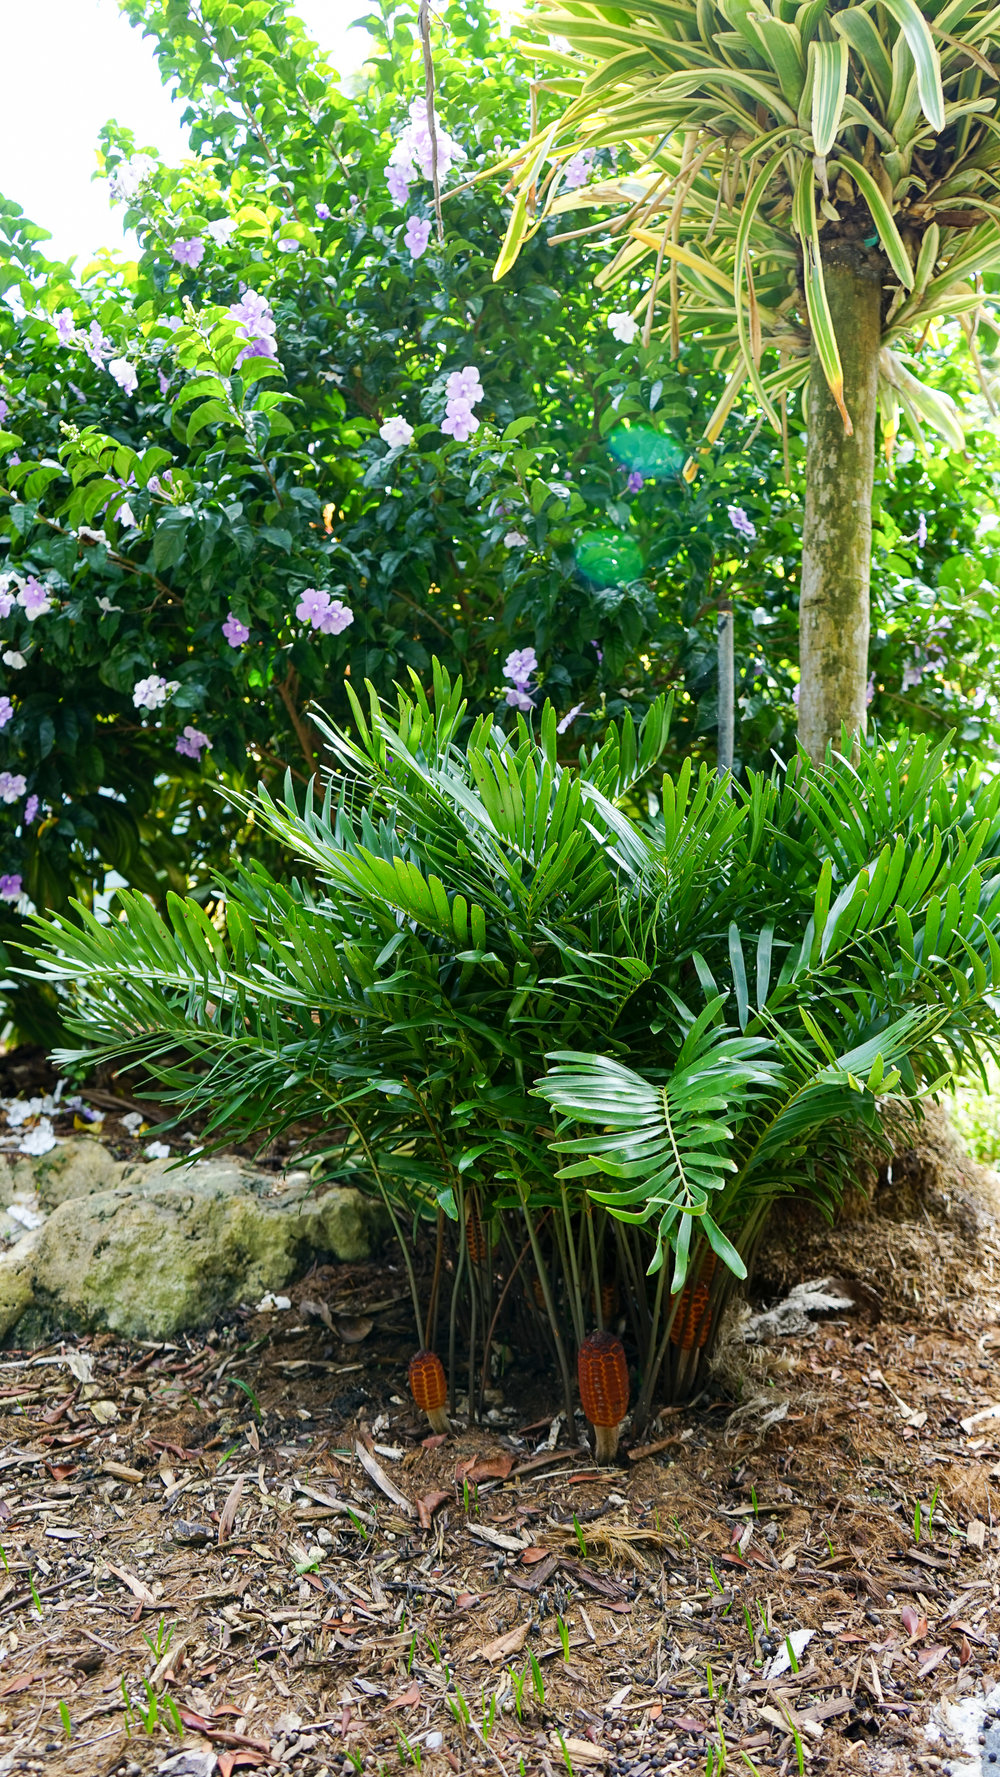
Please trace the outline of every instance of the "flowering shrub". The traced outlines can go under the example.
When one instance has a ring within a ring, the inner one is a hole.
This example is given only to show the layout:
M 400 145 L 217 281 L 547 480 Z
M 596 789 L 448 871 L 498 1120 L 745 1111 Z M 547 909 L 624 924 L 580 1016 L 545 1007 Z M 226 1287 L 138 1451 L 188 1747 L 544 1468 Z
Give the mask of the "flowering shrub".
M 314 700 L 344 718 L 343 675 L 389 694 L 438 655 L 463 680 L 472 709 L 527 714 L 547 694 L 575 741 L 601 731 L 607 718 L 676 689 L 675 744 L 711 752 L 716 717 L 715 612 L 719 598 L 735 592 L 743 759 L 788 743 L 793 675 L 798 499 L 772 442 L 737 424 L 691 488 L 679 474 L 719 390 L 696 346 L 676 365 L 662 346 L 642 347 L 636 317 L 602 309 L 578 246 L 539 238 L 501 286 L 490 275 L 507 216 L 500 181 L 447 195 L 522 133 L 529 64 L 497 39 L 483 11 L 449 12 L 437 60 L 437 174 L 444 193 L 444 242 L 433 221 L 432 148 L 412 19 L 370 21 L 379 72 L 350 100 L 280 0 L 195 11 L 183 0 L 121 0 L 189 109 L 193 159 L 168 169 L 114 125 L 102 139 L 108 185 L 140 242 L 135 264 L 102 258 L 81 277 L 45 256 L 41 232 L 0 199 L 0 652 L 0 941 L 16 935 L 15 909 L 87 902 L 122 879 L 159 900 L 168 888 L 205 894 L 212 871 L 230 869 L 245 817 L 225 793 L 260 778 L 311 777 L 319 739 L 307 713 Z M 920 645 L 909 651 L 929 688 L 938 593 L 931 575 Z M 562 181 L 576 187 L 601 173 L 603 150 L 565 164 Z M 928 496 L 927 570 L 945 556 L 934 500 Z M 973 503 L 956 496 L 949 508 L 967 535 Z M 905 581 L 893 566 L 894 623 L 904 609 Z M 18 1019 L 44 1035 L 38 998 Z M 954 611 L 949 646 L 967 622 Z

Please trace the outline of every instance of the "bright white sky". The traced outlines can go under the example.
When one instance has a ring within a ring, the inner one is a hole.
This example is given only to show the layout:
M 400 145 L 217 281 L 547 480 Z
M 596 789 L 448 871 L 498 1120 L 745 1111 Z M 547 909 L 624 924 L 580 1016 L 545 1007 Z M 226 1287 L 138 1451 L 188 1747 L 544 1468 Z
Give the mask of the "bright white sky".
M 45 249 L 53 258 L 79 254 L 83 264 L 99 246 L 123 246 L 120 212 L 109 207 L 103 180 L 92 183 L 99 128 L 111 118 L 134 131 L 137 147 L 152 146 L 173 162 L 188 151 L 175 109 L 160 81 L 151 43 L 120 14 L 115 0 L 0 0 L 0 26 L 5 74 L 0 116 L 0 194 L 18 203 L 30 219 L 51 232 L 53 240 Z M 366 33 L 349 29 L 352 20 L 365 14 L 364 0 L 297 0 L 297 10 L 306 28 L 343 75 L 357 70 L 368 42 Z

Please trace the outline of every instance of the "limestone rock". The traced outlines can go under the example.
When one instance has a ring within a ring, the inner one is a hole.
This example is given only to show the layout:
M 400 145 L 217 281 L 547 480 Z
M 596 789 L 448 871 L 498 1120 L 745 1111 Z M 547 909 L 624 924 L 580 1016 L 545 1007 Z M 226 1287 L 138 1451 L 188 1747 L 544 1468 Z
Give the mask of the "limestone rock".
M 43 1337 L 52 1329 L 110 1329 L 128 1337 L 163 1338 L 210 1323 L 220 1312 L 285 1287 L 317 1257 L 351 1262 L 368 1256 L 381 1230 L 380 1212 L 353 1188 L 337 1187 L 311 1192 L 307 1175 L 299 1173 L 285 1179 L 252 1171 L 235 1160 L 213 1159 L 171 1169 L 169 1162 L 121 1165 L 95 1143 L 64 1144 L 95 1149 L 105 1160 L 72 1158 L 58 1167 L 35 1166 L 39 1206 L 55 1205 L 46 1220 L 0 1256 L 0 1338 L 19 1325 L 18 1342 Z

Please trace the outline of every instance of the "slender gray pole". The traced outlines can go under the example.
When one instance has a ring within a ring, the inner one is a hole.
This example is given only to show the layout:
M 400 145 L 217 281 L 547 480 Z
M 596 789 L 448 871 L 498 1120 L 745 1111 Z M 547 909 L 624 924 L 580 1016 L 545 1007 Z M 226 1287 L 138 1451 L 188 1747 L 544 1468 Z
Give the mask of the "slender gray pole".
M 735 695 L 734 672 L 734 623 L 732 607 L 727 603 L 719 608 L 717 637 L 718 665 L 717 766 L 719 775 L 723 776 L 732 771 L 734 752 L 734 707 Z

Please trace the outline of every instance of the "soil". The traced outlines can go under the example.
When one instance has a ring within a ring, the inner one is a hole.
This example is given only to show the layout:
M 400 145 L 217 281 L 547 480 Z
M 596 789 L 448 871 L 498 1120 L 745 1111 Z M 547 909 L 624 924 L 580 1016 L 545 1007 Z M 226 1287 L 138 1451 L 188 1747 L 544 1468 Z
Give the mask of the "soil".
M 403 1282 L 391 1263 L 314 1270 L 284 1310 L 238 1312 L 208 1334 L 165 1345 L 130 1346 L 104 1335 L 0 1358 L 0 1768 L 93 1777 L 160 1772 L 186 1777 L 255 1769 L 331 1777 L 340 1771 L 555 1773 L 904 1773 L 947 1769 L 947 1744 L 924 1730 L 946 1701 L 987 1693 L 1000 1677 L 1000 1391 L 996 1383 L 1000 1250 L 996 1185 L 955 1150 L 944 1125 L 932 1116 L 833 1232 L 796 1211 L 781 1217 L 758 1288 L 768 1298 L 805 1278 L 835 1276 L 856 1304 L 771 1347 L 749 1347 L 735 1328 L 707 1393 L 690 1408 L 668 1409 L 612 1469 L 599 1470 L 558 1415 L 555 1380 L 512 1370 L 490 1391 L 487 1423 L 432 1437 L 405 1388 L 413 1340 Z

